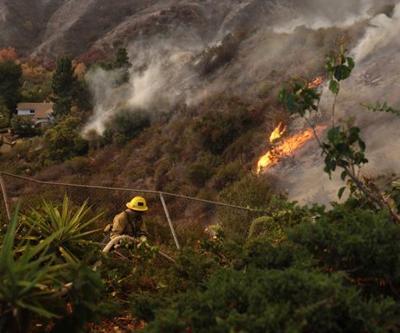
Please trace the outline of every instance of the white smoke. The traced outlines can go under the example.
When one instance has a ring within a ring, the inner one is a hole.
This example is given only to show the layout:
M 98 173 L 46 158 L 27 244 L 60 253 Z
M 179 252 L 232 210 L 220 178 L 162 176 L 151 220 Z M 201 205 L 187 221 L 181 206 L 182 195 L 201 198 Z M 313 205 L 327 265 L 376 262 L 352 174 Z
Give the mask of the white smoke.
M 340 1 L 318 0 L 309 0 L 307 1 L 302 1 L 300 5 L 296 4 L 292 7 L 284 6 L 277 4 L 274 12 L 281 17 L 281 22 L 274 26 L 273 30 L 277 33 L 285 33 L 289 34 L 294 32 L 297 28 L 302 27 L 313 30 L 325 29 L 334 27 L 337 28 L 346 28 L 371 17 L 370 11 L 372 0 L 366 0 Z
M 363 137 L 367 144 L 367 157 L 370 161 L 363 169 L 363 175 L 370 177 L 377 177 L 383 174 L 399 173 L 400 168 L 399 154 L 400 150 L 400 138 L 398 134 L 400 119 L 394 115 L 388 114 L 373 113 L 363 108 L 360 104 L 372 104 L 376 102 L 388 102 L 391 106 L 400 109 L 400 98 L 398 94 L 400 74 L 400 60 L 397 55 L 400 48 L 397 36 L 400 32 L 400 4 L 397 4 L 391 18 L 384 14 L 379 14 L 371 19 L 368 26 L 351 53 L 356 60 L 356 67 L 350 79 L 343 84 L 337 107 L 337 118 L 342 119 L 354 118 L 355 124 L 361 128 Z M 295 165 L 287 164 L 273 172 L 279 176 L 291 199 L 304 203 L 318 202 L 326 204 L 335 199 L 338 189 L 344 184 L 336 174 L 331 181 L 323 171 L 323 161 L 318 152 L 318 147 L 314 141 L 305 149 L 297 153 Z M 322 109 L 329 110 L 332 99 L 328 97 L 328 92 L 325 88 Z
M 225 76 L 223 72 L 212 80 L 203 81 L 187 64 L 207 46 L 196 33 L 185 31 L 182 38 L 172 35 L 164 39 L 149 38 L 134 43 L 129 47 L 132 65 L 129 84 L 116 90 L 114 83 L 119 74 L 118 72 L 106 72 L 100 69 L 88 73 L 88 81 L 95 97 L 95 113 L 85 128 L 85 132 L 95 130 L 102 133 L 108 119 L 122 108 L 132 109 L 139 108 L 149 110 L 163 108 L 167 108 L 179 100 L 194 105 L 213 93 L 231 89 L 237 93 L 243 93 L 242 87 L 263 79 L 262 74 L 274 67 L 287 67 L 287 74 L 296 75 L 299 66 L 304 65 L 305 58 L 311 68 L 322 55 L 315 52 L 315 48 L 297 42 L 295 37 L 280 38 L 276 32 L 290 33 L 300 26 L 316 29 L 338 26 L 345 27 L 368 18 L 371 1 L 367 0 L 337 1 L 333 2 L 326 0 L 305 0 L 300 3 L 292 0 L 282 0 L 269 3 L 262 0 L 251 0 L 233 6 L 222 22 L 221 27 L 225 26 L 226 20 L 234 22 L 236 16 L 243 15 L 243 11 L 251 10 L 251 3 L 262 3 L 270 25 L 261 28 L 248 42 L 254 41 L 255 45 L 244 45 L 246 52 L 241 55 L 242 59 L 233 63 L 232 70 L 238 72 L 234 75 Z M 295 66 L 296 58 L 300 52 L 304 55 Z M 223 37 L 222 28 L 217 27 L 216 34 Z M 216 40 L 211 37 L 211 41 L 215 46 Z M 253 11 L 246 15 L 256 15 Z M 275 33 L 271 33 L 271 28 Z
M 94 96 L 95 104 L 94 114 L 84 129 L 84 133 L 94 130 L 101 134 L 104 130 L 107 122 L 111 117 L 123 109 L 128 110 L 141 109 L 151 111 L 163 109 L 167 110 L 180 99 L 189 99 L 189 90 L 185 89 L 191 84 L 191 78 L 195 75 L 187 66 L 188 60 L 192 57 L 193 47 L 183 50 L 174 46 L 165 41 L 161 44 L 156 42 L 155 46 L 149 46 L 145 47 L 139 43 L 130 47 L 130 59 L 132 66 L 129 73 L 129 82 L 117 88 L 115 83 L 122 75 L 121 71 L 108 71 L 98 68 L 88 73 L 87 80 Z
M 400 98 L 397 92 L 400 86 L 400 61 L 398 54 L 400 43 L 396 38 L 400 31 L 400 1 L 344 0 L 331 1 L 327 0 L 277 0 L 273 1 L 257 0 L 248 0 L 233 8 L 228 17 L 230 22 L 235 22 L 234 16 L 249 8 L 251 3 L 268 3 L 264 21 L 245 38 L 234 61 L 204 80 L 192 68 L 193 60 L 207 44 L 194 34 L 183 42 L 178 43 L 172 36 L 166 40 L 151 40 L 131 45 L 130 51 L 132 66 L 129 83 L 117 89 L 113 85 L 118 74 L 99 70 L 89 73 L 88 80 L 95 96 L 95 114 L 86 127 L 86 131 L 93 129 L 102 132 L 108 119 L 122 108 L 155 110 L 163 107 L 172 109 L 173 104 L 180 101 L 193 105 L 216 91 L 228 91 L 233 94 L 254 95 L 254 88 L 257 84 L 267 82 L 273 87 L 279 82 L 290 77 L 312 72 L 317 67 L 320 72 L 325 54 L 335 46 L 334 39 L 344 31 L 349 32 L 357 65 L 351 79 L 343 85 L 338 105 L 337 117 L 355 116 L 367 140 L 369 163 L 367 171 L 368 175 L 376 175 L 380 172 L 400 170 L 400 159 L 393 157 L 393 152 L 400 152 L 400 140 L 398 134 L 399 120 L 390 115 L 372 114 L 359 106 L 362 102 L 387 101 L 394 106 L 400 106 Z M 295 159 L 270 171 L 276 174 L 289 194 L 290 198 L 304 203 L 311 202 L 327 203 L 336 197 L 337 189 L 344 184 L 335 176 L 332 182 L 323 171 L 323 164 L 317 145 L 311 144 L 296 154 Z M 392 15 L 382 14 L 382 5 L 397 4 Z M 323 109 L 328 109 L 329 100 L 323 100 Z M 216 27 L 216 36 L 222 30 Z
M 162 67 L 160 63 L 156 63 L 150 65 L 148 69 L 140 76 L 136 78 L 131 79 L 131 84 L 132 94 L 128 102 L 129 106 L 144 108 L 149 105 L 150 105 L 154 98 L 161 90 L 165 83 L 163 79 Z
M 387 44 L 393 42 L 400 30 L 400 5 L 397 5 L 394 10 L 392 18 L 384 14 L 380 14 L 373 18 L 370 22 L 370 26 L 367 30 L 364 37 L 353 51 L 354 56 L 357 61 L 361 61 L 367 56 L 378 48 L 381 48 L 387 46 Z
M 117 71 L 106 71 L 100 68 L 88 72 L 86 78 L 93 95 L 95 103 L 95 108 L 93 116 L 90 119 L 88 124 L 84 128 L 83 132 L 85 134 L 93 130 L 99 133 L 103 133 L 105 124 L 118 109 L 122 101 L 126 100 L 127 96 L 127 92 L 124 90 L 116 90 L 114 87 L 115 83 L 121 75 L 121 73 Z

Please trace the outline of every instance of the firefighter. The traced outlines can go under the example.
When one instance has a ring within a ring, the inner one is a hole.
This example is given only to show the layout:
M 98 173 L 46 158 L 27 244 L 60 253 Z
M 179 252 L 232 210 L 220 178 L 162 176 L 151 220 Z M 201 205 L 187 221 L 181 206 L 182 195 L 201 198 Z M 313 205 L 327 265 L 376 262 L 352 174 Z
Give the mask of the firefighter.
M 120 213 L 115 216 L 113 220 L 112 226 L 109 227 L 111 230 L 110 238 L 112 239 L 118 236 L 125 235 L 131 236 L 136 238 L 140 238 L 142 236 L 146 236 L 147 234 L 145 226 L 143 219 L 143 215 L 148 209 L 146 201 L 143 197 L 135 196 L 131 201 L 126 204 L 127 209 Z

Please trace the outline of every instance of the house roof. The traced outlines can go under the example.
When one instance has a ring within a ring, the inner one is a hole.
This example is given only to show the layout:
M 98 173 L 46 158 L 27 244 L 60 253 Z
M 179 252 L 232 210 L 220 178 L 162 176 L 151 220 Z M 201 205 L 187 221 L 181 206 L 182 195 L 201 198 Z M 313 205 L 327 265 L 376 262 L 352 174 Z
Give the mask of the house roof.
M 17 106 L 17 110 L 34 110 L 35 112 L 34 116 L 32 116 L 36 119 L 41 119 L 46 118 L 53 113 L 53 103 L 19 103 Z

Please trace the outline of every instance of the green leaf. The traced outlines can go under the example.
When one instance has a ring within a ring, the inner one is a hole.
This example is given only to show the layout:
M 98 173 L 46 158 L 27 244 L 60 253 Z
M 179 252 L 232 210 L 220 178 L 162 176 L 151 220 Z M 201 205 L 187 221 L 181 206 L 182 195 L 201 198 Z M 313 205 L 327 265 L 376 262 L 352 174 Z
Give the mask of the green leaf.
M 340 86 L 339 82 L 333 79 L 332 79 L 329 84 L 329 88 L 332 93 L 336 95 L 338 94 L 340 90 Z
M 337 81 L 342 81 L 350 77 L 351 71 L 352 70 L 348 67 L 344 65 L 340 65 L 335 68 L 334 77 L 335 77 Z
M 72 256 L 77 257 L 82 250 L 81 241 L 90 241 L 92 233 L 93 234 L 101 230 L 94 227 L 101 214 L 89 218 L 90 208 L 85 201 L 80 207 L 74 207 L 70 200 L 65 196 L 61 206 L 59 207 L 51 203 L 44 201 L 41 208 L 24 217 L 24 223 L 31 231 L 30 239 L 33 235 L 44 247 L 43 241 L 46 241 L 46 247 L 58 254 L 59 249 L 62 248 L 64 253 L 68 253 Z M 66 260 L 67 256 L 63 255 L 57 258 Z
M 351 71 L 353 70 L 355 66 L 355 62 L 353 58 L 352 57 L 348 57 L 346 58 L 348 65 L 348 66 Z
M 338 192 L 338 198 L 341 199 L 346 189 L 346 187 L 342 187 Z

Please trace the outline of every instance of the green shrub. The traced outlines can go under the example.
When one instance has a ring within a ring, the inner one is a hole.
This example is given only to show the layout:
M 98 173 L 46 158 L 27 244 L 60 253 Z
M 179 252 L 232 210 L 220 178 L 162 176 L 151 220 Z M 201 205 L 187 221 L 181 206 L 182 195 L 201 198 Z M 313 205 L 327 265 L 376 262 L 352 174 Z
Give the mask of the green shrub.
M 35 102 L 40 103 L 48 99 L 51 94 L 52 89 L 51 88 L 51 84 L 50 80 L 43 82 L 39 84 L 35 84 L 31 82 L 25 80 L 22 89 L 21 93 L 21 97 L 22 101 L 27 102 Z
M 92 168 L 91 163 L 89 158 L 82 156 L 77 156 L 65 162 L 65 165 L 70 172 L 74 174 L 90 174 L 92 170 Z
M 257 218 L 251 222 L 248 235 L 248 239 L 254 239 L 261 237 L 266 240 L 268 239 L 270 243 L 278 243 L 287 239 L 287 232 L 291 227 L 302 224 L 313 223 L 315 218 L 319 214 L 324 212 L 324 207 L 317 206 L 310 208 L 304 207 L 300 207 L 295 203 L 288 202 L 277 197 L 273 197 L 269 203 L 269 216 L 262 216 Z
M 225 164 L 220 167 L 216 173 L 215 177 L 213 179 L 213 184 L 216 189 L 220 191 L 221 190 L 227 186 L 239 180 L 244 176 L 244 172 L 240 162 L 236 161 L 235 161 L 225 165 Z
M 182 251 L 177 259 L 177 264 L 173 268 L 176 279 L 179 283 L 175 286 L 177 291 L 180 290 L 184 290 L 197 287 L 201 284 L 218 268 L 217 263 L 214 259 L 208 256 L 197 252 L 189 248 L 187 248 Z
M 257 209 L 270 210 L 269 204 L 273 197 L 273 193 L 269 184 L 265 179 L 253 176 L 247 176 L 224 189 L 220 194 L 220 200 L 232 204 Z M 264 214 L 260 213 L 247 211 L 226 207 L 228 208 L 219 208 L 217 214 L 218 220 L 222 226 L 227 238 L 242 242 L 247 238 L 251 222 L 256 218 Z
M 75 117 L 66 117 L 55 126 L 46 131 L 44 138 L 45 148 L 45 157 L 52 161 L 64 161 L 73 157 L 87 154 L 88 150 L 88 142 L 81 137 L 81 133 L 79 131 L 80 119 Z
M 122 110 L 112 117 L 106 125 L 106 129 L 103 136 L 105 141 L 109 143 L 113 142 L 122 145 L 126 143 L 137 136 L 146 128 L 150 126 L 151 122 L 150 116 L 147 112 L 139 110 Z
M 0 129 L 3 128 L 7 128 L 10 124 L 10 112 L 8 108 L 6 106 L 4 102 L 3 103 L 0 97 Z
M 270 232 L 272 228 L 275 228 L 276 226 L 275 222 L 273 218 L 269 216 L 262 216 L 252 221 L 249 230 L 248 237 L 249 239 L 257 237 L 264 236 Z
M 53 289 L 61 286 L 56 282 L 60 276 L 59 271 L 60 267 L 53 266 L 54 257 L 50 255 L 46 251 L 55 235 L 34 246 L 30 246 L 26 244 L 22 244 L 24 251 L 18 256 L 15 245 L 18 223 L 17 215 L 16 214 L 10 223 L 1 244 L 0 255 L 0 325 L 1 331 L 8 332 L 29 332 L 32 315 L 37 315 L 46 318 L 55 318 L 58 314 L 51 310 L 57 308 L 57 298 Z
M 11 120 L 11 128 L 14 133 L 22 137 L 31 137 L 36 135 L 39 134 L 39 131 L 35 126 L 32 119 L 28 116 L 13 116 Z
M 396 328 L 399 323 L 399 306 L 393 301 L 389 299 L 383 299 L 366 301 L 362 299 L 358 291 L 354 288 L 348 288 L 340 276 L 290 269 L 282 271 L 250 269 L 246 272 L 221 269 L 211 277 L 202 290 L 191 291 L 177 297 L 174 303 L 163 306 L 156 313 L 155 319 L 144 331 L 149 332 L 181 332 L 185 331 L 204 332 L 355 332 L 376 332 L 389 331 Z
M 86 323 L 99 319 L 103 314 L 106 301 L 103 300 L 104 284 L 99 273 L 94 271 L 85 264 L 81 263 L 72 266 L 68 272 L 67 277 L 71 284 L 70 288 L 65 296 L 65 302 L 71 305 L 70 310 L 64 312 L 62 317 L 56 320 L 52 332 L 56 333 L 83 332 Z
M 40 210 L 32 210 L 29 214 L 24 217 L 24 224 L 27 230 L 30 230 L 31 239 L 38 242 L 52 235 L 57 235 L 53 239 L 50 245 L 50 249 L 68 261 L 71 257 L 75 260 L 83 255 L 91 244 L 91 236 L 100 230 L 94 229 L 94 225 L 101 214 L 93 217 L 89 217 L 90 209 L 86 203 L 75 209 L 66 195 L 60 208 L 55 205 L 44 201 Z
M 240 262 L 236 264 L 236 268 L 239 263 L 241 268 L 250 267 L 255 267 L 261 269 L 279 269 L 281 270 L 293 267 L 304 269 L 312 268 L 313 261 L 309 252 L 301 246 L 288 242 L 281 243 L 278 247 L 271 244 L 268 238 L 258 238 L 253 240 L 248 241 L 244 246 L 240 256 Z
M 217 155 L 223 153 L 227 147 L 248 130 L 257 124 L 257 120 L 247 104 L 236 98 L 229 98 L 222 96 L 218 96 L 209 101 L 210 105 L 205 104 L 202 108 L 206 109 L 201 114 L 199 118 L 195 120 L 193 128 L 203 149 Z
M 107 301 L 103 301 L 103 283 L 98 272 L 93 271 L 84 261 L 78 262 L 69 258 L 66 262 L 58 264 L 57 255 L 53 251 L 56 240 L 62 238 L 68 228 L 54 228 L 53 232 L 43 233 L 39 240 L 35 233 L 40 227 L 36 226 L 27 229 L 21 224 L 16 212 L 0 244 L 0 332 L 25 333 L 34 331 L 32 323 L 37 322 L 41 323 L 42 327 L 51 326 L 54 333 L 69 332 L 81 332 L 87 322 L 97 318 Z M 88 257 L 93 259 L 92 254 L 87 253 Z
M 375 212 L 371 210 L 342 206 L 336 206 L 331 212 L 322 215 L 315 224 L 302 224 L 294 228 L 289 234 L 289 239 L 296 243 L 307 248 L 325 269 L 340 271 L 345 271 L 350 276 L 354 283 L 367 287 L 381 287 L 389 293 L 398 294 L 395 290 L 399 288 L 400 274 L 400 259 L 398 255 L 400 248 L 400 226 L 393 224 L 386 212 Z
M 195 186 L 200 187 L 204 186 L 207 181 L 211 178 L 213 170 L 211 169 L 209 165 L 200 163 L 195 163 L 190 166 L 189 167 L 187 172 L 189 181 Z
M 223 38 L 220 44 L 213 46 L 207 48 L 198 56 L 195 67 L 201 74 L 206 75 L 211 73 L 222 66 L 230 62 L 235 56 L 237 52 L 240 43 L 240 39 L 236 36 L 230 33 Z

